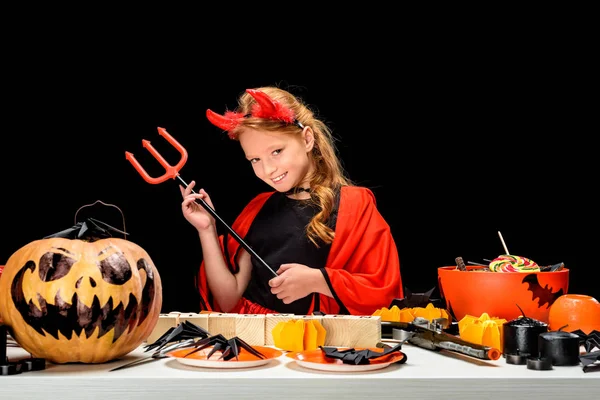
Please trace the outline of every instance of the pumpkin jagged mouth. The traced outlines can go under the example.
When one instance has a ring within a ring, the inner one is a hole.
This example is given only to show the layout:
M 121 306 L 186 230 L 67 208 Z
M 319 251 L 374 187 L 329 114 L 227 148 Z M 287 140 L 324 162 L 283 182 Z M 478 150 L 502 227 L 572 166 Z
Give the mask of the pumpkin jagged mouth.
M 133 294 L 129 294 L 129 300 L 126 308 L 121 301 L 115 309 L 112 296 L 102 307 L 97 296 L 95 296 L 90 307 L 79 300 L 75 292 L 69 302 L 61 298 L 59 290 L 57 293 L 52 304 L 48 302 L 38 293 L 37 298 L 38 306 L 31 300 L 27 301 L 23 289 L 23 276 L 27 270 L 33 271 L 36 267 L 34 262 L 28 261 L 25 265 L 16 275 L 12 283 L 11 292 L 15 307 L 28 325 L 45 337 L 47 333 L 59 340 L 59 332 L 70 341 L 73 334 L 79 337 L 83 331 L 88 339 L 98 330 L 98 339 L 114 329 L 113 343 L 129 328 L 130 332 L 136 325 L 141 325 L 148 315 L 148 309 L 138 310 L 138 301 Z M 143 298 L 154 298 L 154 284 L 153 279 L 147 279 L 142 294 Z M 147 264 L 138 262 L 138 266 L 143 265 Z

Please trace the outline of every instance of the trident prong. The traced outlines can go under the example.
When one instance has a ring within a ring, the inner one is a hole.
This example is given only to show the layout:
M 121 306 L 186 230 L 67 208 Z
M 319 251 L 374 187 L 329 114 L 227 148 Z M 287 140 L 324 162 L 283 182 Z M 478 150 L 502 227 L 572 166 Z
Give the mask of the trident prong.
M 136 159 L 131 152 L 125 152 L 126 159 L 130 162 L 146 182 L 153 184 L 158 184 L 163 182 L 170 178 L 174 179 L 177 178 L 182 185 L 187 189 L 188 185 L 179 175 L 179 171 L 183 166 L 187 160 L 188 156 L 186 149 L 169 134 L 164 128 L 158 127 L 158 134 L 162 136 L 179 151 L 182 156 L 180 160 L 175 166 L 171 166 L 151 144 L 148 140 L 142 140 L 143 147 L 147 149 L 161 165 L 165 168 L 166 172 L 162 176 L 155 178 L 150 176 Z M 198 203 L 226 228 L 239 244 L 247 251 L 276 277 L 279 276 L 228 224 L 216 213 L 216 211 L 207 204 L 202 198 L 195 201 Z M 193 189 L 191 193 L 196 193 Z
M 169 134 L 164 128 L 158 127 L 158 134 L 166 139 L 176 149 L 180 152 L 181 158 L 175 166 L 170 165 L 158 151 L 152 146 L 150 141 L 143 139 L 142 142 L 142 146 L 147 149 L 160 164 L 165 168 L 166 172 L 162 176 L 154 178 L 150 176 L 136 159 L 132 152 L 125 152 L 126 158 L 134 167 L 146 182 L 153 184 L 158 184 L 163 182 L 170 178 L 175 179 L 179 174 L 179 170 L 183 167 L 187 160 L 188 156 L 186 149 Z

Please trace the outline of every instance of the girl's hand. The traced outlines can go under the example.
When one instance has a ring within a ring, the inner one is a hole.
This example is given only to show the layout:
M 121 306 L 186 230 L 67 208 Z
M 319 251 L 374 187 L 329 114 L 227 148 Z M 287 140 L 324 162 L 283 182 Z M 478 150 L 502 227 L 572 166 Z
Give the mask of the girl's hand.
M 192 193 L 193 188 L 195 185 L 195 181 L 191 181 L 185 189 L 180 184 L 180 189 L 183 199 L 181 206 L 183 215 L 187 221 L 195 227 L 199 231 L 206 230 L 215 226 L 215 220 L 209 212 L 205 210 L 203 206 L 195 201 L 198 199 L 204 200 L 210 207 L 214 209 L 214 207 L 208 195 L 204 189 L 200 189 L 199 193 Z
M 303 264 L 291 263 L 281 265 L 277 272 L 279 276 L 270 280 L 269 283 L 272 293 L 282 300 L 284 304 L 289 304 L 296 300 L 303 298 L 316 291 L 318 279 L 323 280 L 322 274 L 320 270 L 311 268 Z

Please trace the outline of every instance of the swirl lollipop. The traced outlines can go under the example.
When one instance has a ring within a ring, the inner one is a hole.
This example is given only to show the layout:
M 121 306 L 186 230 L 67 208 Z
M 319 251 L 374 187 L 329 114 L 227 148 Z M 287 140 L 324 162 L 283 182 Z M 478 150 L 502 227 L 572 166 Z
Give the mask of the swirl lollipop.
M 490 261 L 489 268 L 492 272 L 520 272 L 524 273 L 533 272 L 540 272 L 540 268 L 537 263 L 527 258 L 519 256 L 509 255 L 502 255 Z

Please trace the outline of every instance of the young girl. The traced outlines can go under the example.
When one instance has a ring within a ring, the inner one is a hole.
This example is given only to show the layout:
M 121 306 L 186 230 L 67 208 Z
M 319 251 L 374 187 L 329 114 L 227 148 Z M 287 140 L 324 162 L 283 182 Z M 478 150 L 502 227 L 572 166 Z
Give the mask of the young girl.
M 237 217 L 232 228 L 277 275 L 257 260 L 229 234 L 218 236 L 214 219 L 196 200 L 201 199 L 214 208 L 209 196 L 204 189 L 192 194 L 193 180 L 185 189 L 181 187 L 183 216 L 198 230 L 203 257 L 198 279 L 202 309 L 243 314 L 274 313 L 310 314 L 315 311 L 331 314 L 371 315 L 377 309 L 389 306 L 393 299 L 403 297 L 399 260 L 396 246 L 388 225 L 377 209 L 373 193 L 367 188 L 355 186 L 345 176 L 334 147 L 332 134 L 326 125 L 316 117 L 310 109 L 290 93 L 277 87 L 264 87 L 257 89 L 248 89 L 238 100 L 238 108 L 223 115 L 207 110 L 208 121 L 226 132 L 230 138 L 239 142 L 256 176 L 275 190 L 257 195 Z

